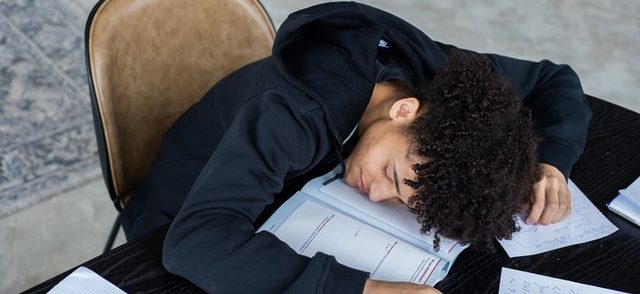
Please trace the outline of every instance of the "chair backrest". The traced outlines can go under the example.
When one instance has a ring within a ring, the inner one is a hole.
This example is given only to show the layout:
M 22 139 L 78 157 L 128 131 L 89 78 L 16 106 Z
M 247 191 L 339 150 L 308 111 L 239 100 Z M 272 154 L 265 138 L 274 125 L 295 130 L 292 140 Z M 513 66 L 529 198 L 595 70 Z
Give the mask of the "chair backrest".
M 99 153 L 106 184 L 116 207 L 122 209 L 131 194 L 146 174 L 157 150 L 162 137 L 170 125 L 214 84 L 230 72 L 248 63 L 270 55 L 275 32 L 273 25 L 267 13 L 258 0 L 104 0 L 96 4 L 87 21 L 85 40 L 86 58 Z

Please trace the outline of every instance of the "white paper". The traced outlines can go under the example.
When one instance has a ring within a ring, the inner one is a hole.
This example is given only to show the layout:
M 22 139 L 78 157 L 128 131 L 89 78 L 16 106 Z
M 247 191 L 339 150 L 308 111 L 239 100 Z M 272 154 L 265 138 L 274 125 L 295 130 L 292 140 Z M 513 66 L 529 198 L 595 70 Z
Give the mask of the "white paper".
M 523 221 L 523 217 L 517 217 L 517 223 L 521 229 L 519 232 L 514 233 L 511 240 L 498 240 L 510 257 L 516 257 L 536 254 L 553 250 L 598 239 L 609 235 L 618 230 L 589 200 L 578 188 L 572 181 L 568 181 L 568 186 L 571 193 L 572 211 L 570 215 L 564 220 L 558 223 L 546 225 L 528 225 Z
M 623 190 L 619 190 L 620 194 L 615 198 L 607 205 L 609 209 L 617 213 L 632 222 L 639 226 L 640 226 L 640 178 L 638 178 L 627 188 Z
M 444 277 L 448 265 L 446 261 L 397 238 L 373 228 L 361 222 L 311 201 L 304 201 L 274 233 L 278 238 L 286 243 L 298 253 L 310 257 L 320 252 L 332 255 L 342 264 L 371 273 L 371 278 L 379 280 L 392 281 L 399 281 L 432 285 Z
M 617 213 L 632 222 L 639 226 L 640 226 L 640 197 L 635 197 L 636 199 L 624 194 L 620 194 L 612 201 L 608 205 L 609 209 Z
M 68 276 L 61 281 L 48 292 L 50 294 L 83 294 L 87 293 L 100 294 L 124 294 L 126 293 L 114 285 L 86 267 L 79 267 Z
M 516 270 L 503 267 L 500 280 L 499 293 L 502 294 L 520 293 L 524 294 L 528 293 L 545 294 L 581 294 L 579 293 L 591 294 L 625 293 L 617 291 L 580 283 L 565 280 Z
M 630 186 L 625 189 L 620 191 L 621 194 L 631 195 L 635 195 L 639 197 L 640 197 L 640 177 L 634 181 Z

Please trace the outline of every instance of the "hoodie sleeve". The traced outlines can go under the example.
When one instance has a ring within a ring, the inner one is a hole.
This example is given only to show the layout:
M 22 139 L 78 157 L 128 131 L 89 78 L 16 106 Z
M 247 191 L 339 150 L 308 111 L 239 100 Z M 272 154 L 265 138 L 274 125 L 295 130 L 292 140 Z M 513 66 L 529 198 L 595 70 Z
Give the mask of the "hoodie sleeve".
M 221 142 L 201 172 L 169 230 L 163 247 L 163 264 L 168 271 L 185 278 L 208 292 L 219 293 L 253 293 L 257 291 L 263 293 L 303 292 L 314 293 L 361 293 L 368 274 L 339 264 L 334 257 L 319 253 L 310 258 L 298 254 L 274 235 L 268 232 L 255 233 L 253 223 L 266 206 L 283 187 L 283 181 L 288 174 L 303 171 L 328 152 L 328 135 L 324 128 L 323 116 L 298 112 L 280 99 L 263 98 L 251 100 L 241 107 Z
M 496 74 L 507 80 L 515 88 L 525 104 L 531 109 L 537 134 L 542 138 L 538 147 L 539 161 L 553 165 L 561 171 L 568 181 L 571 169 L 584 149 L 588 127 L 592 114 L 577 75 L 568 65 L 559 65 L 547 60 L 536 62 L 517 59 L 494 54 L 483 54 L 490 62 Z M 438 46 L 447 51 L 455 47 L 436 42 Z
M 592 114 L 577 75 L 568 65 L 558 65 L 546 60 L 538 62 L 532 62 L 491 54 L 486 54 L 497 73 L 510 81 L 517 89 L 525 104 L 531 108 L 536 130 L 542 140 L 538 146 L 539 162 L 551 164 L 560 170 L 568 181 L 571 169 L 584 149 L 589 124 Z

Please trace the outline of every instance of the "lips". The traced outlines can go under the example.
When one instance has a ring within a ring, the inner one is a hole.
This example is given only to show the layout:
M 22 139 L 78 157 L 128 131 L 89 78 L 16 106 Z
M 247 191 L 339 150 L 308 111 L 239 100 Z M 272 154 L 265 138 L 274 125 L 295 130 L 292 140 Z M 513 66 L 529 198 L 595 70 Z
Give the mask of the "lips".
M 360 176 L 358 187 L 360 190 L 362 192 L 366 194 L 367 192 L 366 186 L 365 186 L 363 177 L 362 170 Z

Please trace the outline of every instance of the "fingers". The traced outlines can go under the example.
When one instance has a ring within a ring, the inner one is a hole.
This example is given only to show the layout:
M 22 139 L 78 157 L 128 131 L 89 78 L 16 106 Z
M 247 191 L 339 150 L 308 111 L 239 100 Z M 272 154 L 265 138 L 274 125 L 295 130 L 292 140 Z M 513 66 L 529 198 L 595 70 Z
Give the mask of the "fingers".
M 545 206 L 545 186 L 544 179 L 541 180 L 533 185 L 532 194 L 531 198 L 532 198 L 531 210 L 526 220 L 526 224 L 530 225 L 537 224 L 542 214 L 543 210 Z
M 565 181 L 556 177 L 548 176 L 544 175 L 541 181 L 533 185 L 532 201 L 531 210 L 527 219 L 526 223 L 530 225 L 535 224 L 542 224 L 544 225 L 558 222 L 566 218 L 571 213 L 571 194 Z
M 546 180 L 545 198 L 545 202 L 544 209 L 538 223 L 545 225 L 550 223 L 559 212 L 560 208 L 560 197 L 559 192 L 560 188 L 558 182 L 553 179 Z M 567 203 L 562 203 L 565 205 Z
M 563 181 L 558 183 L 559 187 L 557 193 L 558 204 L 557 209 L 554 215 L 551 219 L 551 223 L 556 223 L 561 221 L 569 215 L 571 211 L 571 195 L 566 182 Z
M 568 188 L 568 186 L 565 182 L 561 182 L 561 191 L 559 192 L 559 196 L 563 201 L 564 205 L 561 204 L 559 207 L 559 211 L 558 212 L 552 221 L 552 223 L 555 223 L 561 221 L 570 215 L 571 211 L 571 194 Z

